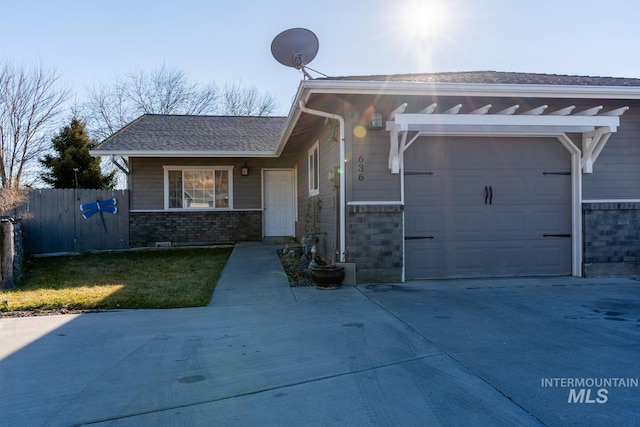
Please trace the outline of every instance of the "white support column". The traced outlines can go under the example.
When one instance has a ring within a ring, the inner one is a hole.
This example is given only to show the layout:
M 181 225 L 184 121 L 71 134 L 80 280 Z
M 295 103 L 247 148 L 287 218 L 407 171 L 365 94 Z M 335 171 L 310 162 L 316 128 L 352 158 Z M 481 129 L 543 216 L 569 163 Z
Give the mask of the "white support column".
M 399 137 L 400 125 L 394 125 L 390 131 L 390 149 L 388 161 L 388 166 L 392 174 L 398 174 L 400 169 L 399 154 Z
M 571 199 L 572 221 L 571 235 L 572 245 L 572 276 L 582 277 L 582 262 L 583 258 L 582 247 L 582 176 L 580 171 L 581 167 L 581 158 L 580 151 L 565 133 L 556 136 L 560 143 L 571 153 L 571 182 L 572 192 Z
M 403 162 L 404 164 L 404 153 L 406 145 L 408 132 L 404 131 L 406 132 L 402 132 L 400 144 L 398 148 L 398 154 L 399 168 L 398 172 L 400 172 L 404 167 Z

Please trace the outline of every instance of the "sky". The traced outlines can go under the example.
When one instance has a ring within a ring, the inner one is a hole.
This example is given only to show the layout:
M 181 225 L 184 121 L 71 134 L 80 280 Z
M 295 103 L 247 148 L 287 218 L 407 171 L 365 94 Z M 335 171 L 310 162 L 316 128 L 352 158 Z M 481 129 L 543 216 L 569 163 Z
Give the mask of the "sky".
M 302 76 L 299 70 L 281 65 L 271 56 L 271 41 L 283 30 L 300 27 L 312 30 L 319 40 L 318 54 L 308 67 L 330 76 L 484 70 L 640 78 L 640 27 L 637 23 L 640 8 L 638 0 L 340 0 L 274 0 L 270 1 L 220 0 L 107 0 L 0 0 L 0 59 L 22 65 L 41 65 L 55 70 L 77 101 L 81 101 L 88 87 L 109 84 L 128 73 L 154 70 L 164 65 L 183 71 L 191 82 L 205 84 L 253 86 L 274 96 L 279 105 L 277 115 L 287 115 Z

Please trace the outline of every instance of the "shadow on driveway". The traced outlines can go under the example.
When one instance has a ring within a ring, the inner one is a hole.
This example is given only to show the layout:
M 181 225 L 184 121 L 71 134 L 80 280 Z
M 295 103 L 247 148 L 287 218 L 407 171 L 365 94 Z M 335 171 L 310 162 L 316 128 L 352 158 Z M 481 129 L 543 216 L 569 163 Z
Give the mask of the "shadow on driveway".
M 638 387 L 608 387 L 606 403 L 568 403 L 569 387 L 543 385 L 545 378 L 637 378 L 640 374 L 640 283 L 629 279 L 594 280 L 570 278 L 414 282 L 403 284 L 346 286 L 336 291 L 319 291 L 313 288 L 293 288 L 294 297 L 275 303 L 235 305 L 189 309 L 124 311 L 79 315 L 0 319 L 0 408 L 3 424 L 32 426 L 119 425 L 256 425 L 629 425 L 640 424 Z M 599 387 L 594 387 L 589 398 L 596 398 Z

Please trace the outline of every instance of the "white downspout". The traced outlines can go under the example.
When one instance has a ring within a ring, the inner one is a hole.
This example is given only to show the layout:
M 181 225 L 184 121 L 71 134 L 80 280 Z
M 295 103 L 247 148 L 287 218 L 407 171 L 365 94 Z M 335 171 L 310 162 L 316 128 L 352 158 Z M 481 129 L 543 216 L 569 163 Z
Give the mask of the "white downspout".
M 339 131 L 340 171 L 339 175 L 340 179 L 340 208 L 339 217 L 340 221 L 339 242 L 339 261 L 344 263 L 346 255 L 346 198 L 346 192 L 345 185 L 346 181 L 345 172 L 345 122 L 343 117 L 339 115 L 322 111 L 307 108 L 301 99 L 299 102 L 299 107 L 302 112 L 318 116 L 336 120 L 339 122 Z

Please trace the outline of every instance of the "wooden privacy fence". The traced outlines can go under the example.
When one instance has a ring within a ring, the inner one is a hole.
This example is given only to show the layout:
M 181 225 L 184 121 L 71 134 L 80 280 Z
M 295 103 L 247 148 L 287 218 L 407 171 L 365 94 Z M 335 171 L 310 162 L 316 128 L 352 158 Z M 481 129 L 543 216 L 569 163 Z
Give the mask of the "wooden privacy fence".
M 25 252 L 31 254 L 117 249 L 129 248 L 129 190 L 51 189 L 37 189 L 29 191 L 29 201 L 17 210 L 22 219 Z M 94 212 L 91 216 L 85 219 L 80 208 L 81 204 L 92 204 L 98 201 L 108 200 L 113 198 L 117 200 L 117 211 L 115 214 L 97 210 L 94 204 L 94 210 L 84 209 L 87 214 Z

